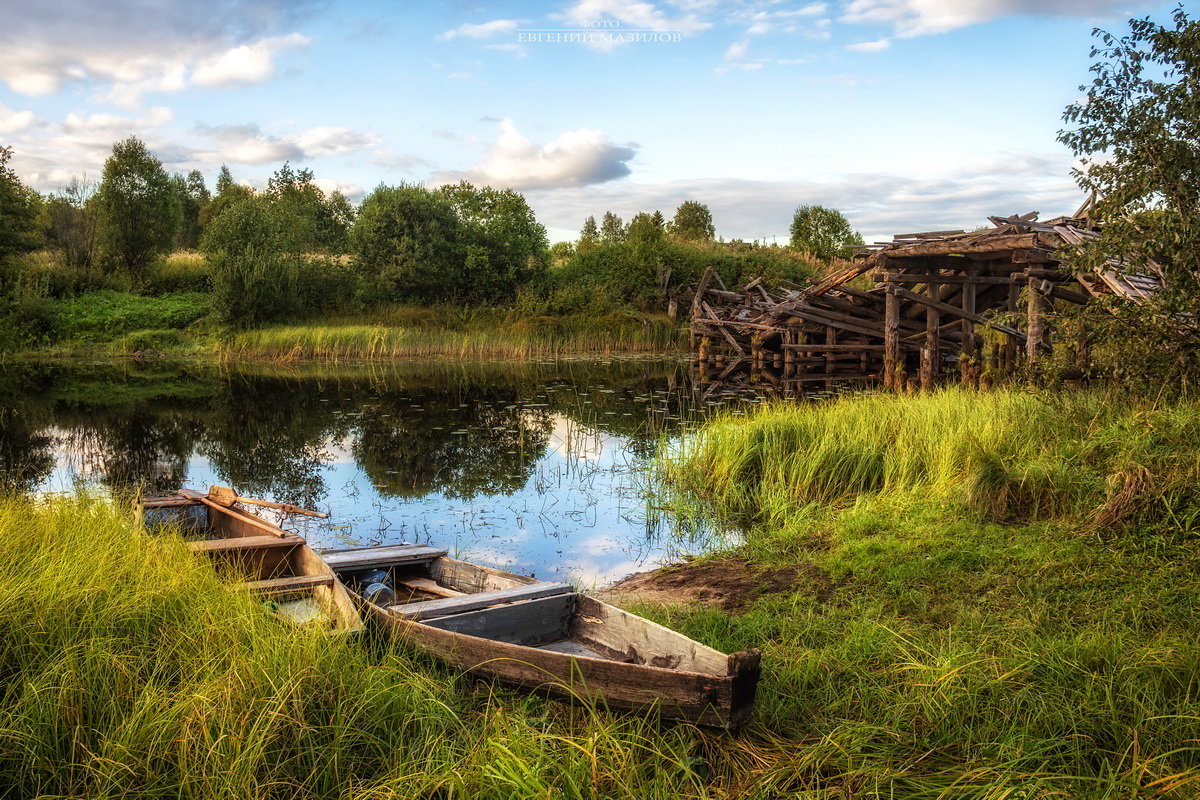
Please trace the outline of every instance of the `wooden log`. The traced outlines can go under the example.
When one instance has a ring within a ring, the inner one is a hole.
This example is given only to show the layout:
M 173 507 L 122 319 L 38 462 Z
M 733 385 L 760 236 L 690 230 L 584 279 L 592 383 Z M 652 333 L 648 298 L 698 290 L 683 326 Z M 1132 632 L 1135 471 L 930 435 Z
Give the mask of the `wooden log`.
M 898 391 L 902 373 L 901 352 L 899 337 L 899 300 L 896 293 L 896 286 L 888 285 L 886 295 L 884 329 L 884 387 L 889 390 Z
M 976 316 L 977 285 L 968 283 L 963 285 L 963 290 L 961 299 L 963 314 L 962 332 L 963 332 L 960 363 L 960 378 L 964 386 L 971 387 L 976 385 L 975 375 L 976 359 L 976 344 L 973 320 Z
M 938 285 L 930 283 L 927 287 L 929 298 L 926 311 L 926 335 L 924 344 L 921 350 L 920 375 L 921 389 L 927 391 L 932 389 L 939 370 L 940 355 L 938 331 L 940 324 L 940 310 L 938 306 L 945 305 L 937 301 L 939 289 Z
M 913 244 L 897 244 L 886 250 L 888 260 L 954 254 L 972 254 L 999 253 L 1016 249 L 1034 248 L 1038 246 L 1035 232 L 1017 234 L 977 236 L 960 239 L 937 240 Z
M 829 325 L 825 332 L 825 343 L 826 347 L 832 346 L 836 346 L 837 342 L 837 329 Z M 829 374 L 833 373 L 835 367 L 831 352 L 826 351 L 826 357 L 825 372 Z
M 1025 340 L 1025 334 L 1012 328 L 994 323 L 987 318 L 975 313 L 969 314 L 962 309 L 901 288 L 895 287 L 899 296 L 932 309 L 943 312 L 987 326 L 1015 337 L 1020 340 Z
M 1028 367 L 1032 370 L 1037 369 L 1041 349 L 1048 347 L 1044 317 L 1044 306 L 1043 279 L 1032 277 L 1028 278 L 1028 334 L 1026 344 L 1026 354 Z

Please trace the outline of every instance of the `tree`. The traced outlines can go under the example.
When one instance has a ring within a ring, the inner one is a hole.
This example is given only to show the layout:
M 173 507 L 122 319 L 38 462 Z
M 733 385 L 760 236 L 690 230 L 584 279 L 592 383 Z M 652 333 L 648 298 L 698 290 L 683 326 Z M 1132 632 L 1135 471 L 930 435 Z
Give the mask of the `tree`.
M 96 200 L 98 242 L 109 265 L 124 269 L 135 275 L 143 274 L 156 256 L 170 252 L 182 220 L 182 212 L 175 187 L 159 160 L 150 153 L 143 142 L 132 136 L 115 144 L 111 155 L 105 162 Z
M 663 240 L 664 230 L 655 218 L 655 214 L 643 213 L 635 214 L 628 226 L 626 235 L 629 242 L 635 244 L 657 244 Z
M 520 287 L 545 274 L 549 264 L 549 248 L 546 230 L 538 221 L 522 195 L 510 189 L 499 190 L 488 187 L 475 187 L 464 181 L 458 184 L 441 187 L 438 192 L 450 202 L 461 224 L 460 233 L 464 250 L 464 288 L 466 295 L 481 299 L 497 300 L 512 297 Z
M 11 147 L 0 147 L 0 267 L 4 266 L 12 257 L 34 250 L 38 245 L 36 225 L 41 198 L 35 191 L 26 186 L 8 166 L 12 153 Z
M 1134 265 L 1145 264 L 1148 258 L 1157 259 L 1167 270 L 1168 303 L 1193 314 L 1200 302 L 1200 130 L 1200 21 L 1190 19 L 1181 4 L 1173 13 L 1173 29 L 1145 19 L 1130 20 L 1130 32 L 1121 38 L 1097 29 L 1094 34 L 1102 43 L 1091 50 L 1093 81 L 1080 89 L 1086 96 L 1064 110 L 1064 121 L 1075 127 L 1060 132 L 1058 138 L 1081 158 L 1082 166 L 1073 172 L 1079 186 L 1097 198 L 1093 218 L 1103 225 L 1101 235 L 1072 256 L 1074 266 L 1092 271 L 1111 259 Z
M 196 249 L 199 245 L 202 232 L 201 212 L 211 199 L 202 174 L 197 170 L 192 170 L 185 176 L 176 174 L 173 179 L 179 199 L 182 215 L 182 220 L 176 239 L 176 247 L 183 249 Z
M 215 186 L 215 195 L 202 207 L 199 217 L 199 223 L 202 231 L 207 229 L 210 224 L 225 210 L 237 202 L 252 196 L 253 192 L 250 188 L 235 182 L 231 172 L 226 165 L 222 165 Z
M 74 176 L 70 183 L 62 190 L 50 196 L 44 204 L 42 224 L 49 244 L 60 252 L 66 266 L 79 270 L 90 268 L 93 262 L 95 237 L 95 214 L 91 199 L 95 196 L 96 184 Z
M 625 241 L 626 235 L 626 231 L 623 222 L 620 217 L 610 212 L 606 212 L 603 216 L 600 226 L 599 233 L 599 240 L 601 244 L 609 245 L 619 243 Z
M 670 232 L 676 238 L 689 241 L 705 241 L 715 239 L 715 229 L 710 211 L 706 205 L 695 201 L 685 201 L 677 209 L 673 219 L 669 226 Z
M 284 252 L 285 233 L 268 200 L 260 196 L 245 198 L 231 205 L 212 221 L 202 240 L 202 248 L 210 265 L 216 314 L 220 321 L 238 327 L 247 327 L 281 317 L 296 310 L 297 279 L 300 269 L 295 256 Z
M 801 205 L 794 213 L 790 229 L 790 244 L 793 249 L 809 253 L 819 259 L 827 261 L 844 254 L 847 247 L 862 243 L 862 238 L 850 225 L 845 216 L 839 211 L 818 205 Z
M 1101 43 L 1092 49 L 1091 83 L 1080 88 L 1085 97 L 1065 110 L 1064 121 L 1071 126 L 1058 136 L 1081 160 L 1081 167 L 1073 172 L 1078 185 L 1096 198 L 1090 221 L 1100 224 L 1100 235 L 1066 251 L 1066 258 L 1076 271 L 1093 272 L 1115 261 L 1131 271 L 1146 270 L 1150 258 L 1162 266 L 1166 291 L 1150 300 L 1134 304 L 1115 300 L 1092 303 L 1080 312 L 1095 363 L 1123 379 L 1163 388 L 1170 379 L 1194 380 L 1200 373 L 1200 234 L 1200 212 L 1200 21 L 1192 20 L 1180 5 L 1172 15 L 1173 28 L 1141 18 L 1129 21 L 1129 34 L 1119 37 L 1100 30 L 1093 31 Z
M 600 236 L 598 227 L 594 216 L 589 215 L 584 222 L 576 249 L 579 252 L 585 252 L 596 247 L 599 243 Z
M 460 250 L 459 221 L 452 205 L 445 197 L 418 185 L 402 184 L 398 186 L 379 186 L 364 200 L 350 234 L 351 249 L 363 271 L 376 281 L 386 299 L 405 299 L 429 302 L 452 299 L 461 292 L 462 254 Z

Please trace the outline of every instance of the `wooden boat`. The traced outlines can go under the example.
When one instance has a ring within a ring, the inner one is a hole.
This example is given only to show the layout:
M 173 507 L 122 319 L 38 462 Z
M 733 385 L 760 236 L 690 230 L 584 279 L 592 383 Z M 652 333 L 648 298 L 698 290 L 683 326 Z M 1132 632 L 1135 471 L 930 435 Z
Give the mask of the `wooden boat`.
M 449 558 L 443 550 L 413 544 L 324 551 L 321 555 L 359 602 L 365 617 L 395 637 L 411 643 L 451 665 L 512 684 L 563 696 L 598 700 L 616 709 L 658 709 L 663 716 L 714 726 L 737 727 L 748 721 L 759 675 L 760 653 L 753 650 L 726 655 L 666 628 L 574 590 L 568 583 L 542 581 Z
M 305 539 L 259 516 L 245 506 L 250 503 L 300 512 L 304 510 L 282 504 L 239 498 L 229 488 L 213 486 L 207 495 L 185 489 L 172 496 L 144 498 L 139 505 L 143 517 L 156 516 L 165 521 L 173 519 L 198 534 L 187 543 L 193 553 L 211 559 L 219 571 L 264 600 L 283 619 L 300 624 L 320 624 L 333 633 L 360 632 L 364 627 L 355 602 L 327 564 L 307 544 Z

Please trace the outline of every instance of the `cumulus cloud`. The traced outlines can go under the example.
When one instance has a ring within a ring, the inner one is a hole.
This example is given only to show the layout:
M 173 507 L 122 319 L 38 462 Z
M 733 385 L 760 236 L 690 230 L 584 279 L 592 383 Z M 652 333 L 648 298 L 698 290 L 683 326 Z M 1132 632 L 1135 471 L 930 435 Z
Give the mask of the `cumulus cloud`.
M 218 149 L 197 153 L 198 157 L 215 161 L 250 164 L 263 164 L 286 161 L 302 161 L 316 157 L 330 155 L 342 155 L 378 146 L 381 140 L 375 134 L 336 127 L 316 127 L 284 135 L 267 134 L 256 124 L 243 125 L 197 126 L 197 132 L 216 143 Z
M 25 131 L 35 127 L 39 121 L 35 114 L 29 110 L 15 111 L 0 102 L 0 134 L 8 135 Z
M 223 86 L 266 80 L 274 73 L 274 61 L 283 50 L 304 43 L 298 34 L 273 35 L 280 29 L 290 25 L 306 12 L 310 3 L 285 0 L 229 0 L 213 4 L 140 0 L 40 0 L 34 3 L 13 3 L 5 9 L 4 24 L 0 29 L 0 79 L 14 92 L 29 95 L 50 94 L 73 82 L 94 85 L 102 99 L 125 104 L 135 104 L 145 92 L 175 92 L 192 85 Z
M 891 43 L 889 39 L 884 38 L 877 40 L 860 42 L 846 45 L 847 50 L 862 52 L 881 52 L 888 49 Z
M 564 133 L 551 143 L 543 145 L 532 142 L 520 133 L 511 120 L 501 120 L 501 136 L 490 147 L 484 161 L 472 169 L 461 172 L 444 172 L 435 177 L 441 182 L 451 182 L 463 179 L 476 183 L 518 189 L 579 187 L 611 181 L 631 174 L 628 162 L 636 155 L 634 146 L 614 144 L 602 131 L 583 129 Z
M 1128 7 L 1146 4 L 1146 0 L 851 0 L 845 7 L 841 18 L 843 22 L 885 24 L 892 27 L 898 37 L 909 37 L 946 32 L 1010 15 L 1024 14 L 1046 16 L 1092 18 L 1125 12 Z
M 438 40 L 447 41 L 458 38 L 481 39 L 491 38 L 497 35 L 511 33 L 516 30 L 518 24 L 516 20 L 498 19 L 489 22 L 477 24 L 464 24 L 442 33 L 437 36 Z
M 1066 156 L 1027 156 L 1003 158 L 946 175 L 862 174 L 824 181 L 772 181 L 733 179 L 706 179 L 653 184 L 624 183 L 619 186 L 597 186 L 551 191 L 532 190 L 525 193 L 540 220 L 559 236 L 575 236 L 584 218 L 610 210 L 627 219 L 639 211 L 661 210 L 668 216 L 685 200 L 697 200 L 710 206 L 719 235 L 726 237 L 785 242 L 792 215 L 798 204 L 815 203 L 841 209 L 869 241 L 889 239 L 895 233 L 913 230 L 970 229 L 986 223 L 987 215 L 1037 210 L 1048 216 L 1071 212 L 1080 203 L 1080 193 L 1068 176 L 1072 161 Z

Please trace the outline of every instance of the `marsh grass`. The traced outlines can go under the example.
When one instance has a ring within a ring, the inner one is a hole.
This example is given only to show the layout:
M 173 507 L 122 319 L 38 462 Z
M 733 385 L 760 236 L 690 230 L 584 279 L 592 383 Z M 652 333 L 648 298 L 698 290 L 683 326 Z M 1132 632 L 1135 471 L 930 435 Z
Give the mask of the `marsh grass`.
M 515 695 L 455 674 L 385 644 L 331 639 L 323 633 L 277 624 L 250 598 L 219 583 L 207 565 L 189 554 L 177 536 L 148 537 L 111 505 L 84 498 L 34 503 L 12 499 L 0 505 L 0 797 L 359 798 L 664 797 L 701 796 L 705 787 L 695 757 L 699 734 L 685 726 L 658 728 L 646 720 Z
M 679 508 L 746 524 L 745 554 L 755 563 L 798 567 L 794 591 L 760 597 L 740 616 L 696 607 L 639 610 L 721 649 L 761 645 L 768 672 L 758 706 L 754 742 L 741 743 L 758 796 L 985 798 L 1195 798 L 1200 793 L 1200 579 L 1196 516 L 1200 485 L 1200 409 L 1191 404 L 1158 405 L 1094 394 L 1070 396 L 950 391 L 913 398 L 866 395 L 819 405 L 774 404 L 743 416 L 719 416 L 664 463 Z
M 681 347 L 680 327 L 667 317 L 618 312 L 597 316 L 580 314 L 558 317 L 527 316 L 513 311 L 440 307 L 384 307 L 360 318 L 352 317 L 301 325 L 275 326 L 234 334 L 222 347 L 221 355 L 228 360 L 263 360 L 283 362 L 308 358 L 331 361 L 440 357 L 467 359 L 494 358 L 528 359 L 556 357 L 580 353 L 600 354 L 672 351 Z

